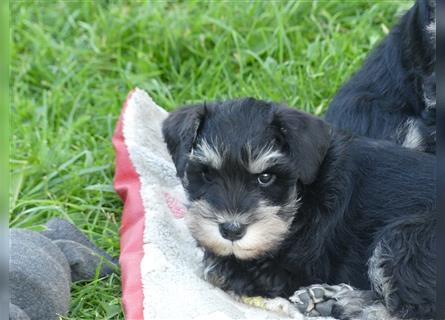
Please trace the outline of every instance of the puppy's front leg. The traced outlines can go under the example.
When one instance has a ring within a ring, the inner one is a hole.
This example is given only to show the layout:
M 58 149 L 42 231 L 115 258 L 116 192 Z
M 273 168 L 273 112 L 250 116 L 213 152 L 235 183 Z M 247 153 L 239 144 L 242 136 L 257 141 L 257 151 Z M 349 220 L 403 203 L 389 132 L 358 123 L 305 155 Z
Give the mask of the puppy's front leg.
M 203 263 L 204 265 L 204 279 L 215 286 L 227 291 L 232 292 L 237 295 L 254 295 L 255 286 L 248 276 L 245 275 L 243 269 L 238 265 L 234 259 L 224 258 L 216 256 L 206 251 L 204 255 Z
M 278 295 L 284 296 L 284 286 L 285 281 L 279 275 L 271 273 L 271 270 L 265 270 L 265 266 L 258 268 L 262 271 L 255 271 L 251 270 L 247 264 L 235 259 L 230 259 L 218 257 L 206 252 L 204 259 L 205 268 L 204 269 L 204 278 L 214 285 L 228 292 L 236 300 L 252 306 L 258 307 L 262 309 L 282 314 L 292 319 L 303 320 L 305 316 L 287 299 L 278 297 Z M 260 277 L 259 272 L 262 272 Z
M 251 296 L 276 297 L 285 295 L 290 277 L 267 263 L 241 261 L 230 257 L 222 257 L 216 256 L 206 251 L 204 258 L 204 279 L 216 286 L 226 291 L 231 291 L 240 296 Z

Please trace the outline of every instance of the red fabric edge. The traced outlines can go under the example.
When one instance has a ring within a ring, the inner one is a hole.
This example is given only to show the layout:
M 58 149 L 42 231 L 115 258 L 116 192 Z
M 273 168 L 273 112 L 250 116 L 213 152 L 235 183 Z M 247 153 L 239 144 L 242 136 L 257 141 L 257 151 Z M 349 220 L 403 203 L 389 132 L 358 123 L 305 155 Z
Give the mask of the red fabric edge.
M 125 318 L 131 320 L 143 319 L 143 294 L 140 265 L 144 254 L 143 247 L 144 219 L 144 209 L 142 199 L 140 194 L 141 186 L 139 177 L 131 161 L 123 134 L 124 116 L 129 102 L 136 90 L 132 90 L 128 95 L 124 104 L 112 138 L 116 156 L 115 165 L 114 188 L 120 196 L 124 204 L 121 222 L 120 237 L 120 258 L 122 290 L 122 299 Z

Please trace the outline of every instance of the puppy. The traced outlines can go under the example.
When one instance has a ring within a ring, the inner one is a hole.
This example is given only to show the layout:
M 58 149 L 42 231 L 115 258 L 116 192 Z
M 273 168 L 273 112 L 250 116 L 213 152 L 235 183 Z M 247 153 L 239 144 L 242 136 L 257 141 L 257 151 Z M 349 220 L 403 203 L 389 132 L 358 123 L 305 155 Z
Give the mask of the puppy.
M 436 80 L 435 73 L 436 51 L 436 37 L 435 0 L 418 0 L 410 10 L 406 13 L 383 41 L 369 56 L 362 67 L 336 94 L 329 106 L 326 115 L 326 120 L 336 127 L 349 130 L 354 133 L 374 138 L 389 140 L 410 148 L 432 153 L 436 152 Z
M 334 307 L 332 315 L 342 318 L 355 314 L 358 320 L 362 314 L 357 312 L 357 303 L 363 311 L 369 303 L 373 309 L 378 301 L 394 316 L 419 319 L 432 317 L 435 304 L 435 254 L 434 250 L 436 215 L 434 170 L 435 157 L 426 153 L 416 152 L 393 144 L 350 135 L 333 129 L 322 120 L 284 106 L 248 98 L 239 100 L 184 107 L 170 114 L 163 124 L 164 138 L 191 204 L 186 219 L 189 229 L 199 245 L 204 248 L 205 277 L 215 285 L 240 295 L 276 297 L 288 297 L 301 287 L 321 283 L 336 284 L 345 283 L 362 290 L 373 290 L 372 295 L 344 296 Z M 375 295 L 375 299 L 364 298 Z

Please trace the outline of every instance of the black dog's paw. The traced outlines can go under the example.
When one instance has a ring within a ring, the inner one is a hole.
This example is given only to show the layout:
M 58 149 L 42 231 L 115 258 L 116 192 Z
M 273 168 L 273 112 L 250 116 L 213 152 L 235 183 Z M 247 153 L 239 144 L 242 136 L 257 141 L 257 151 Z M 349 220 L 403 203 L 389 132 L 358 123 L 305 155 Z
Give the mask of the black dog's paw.
M 350 286 L 346 284 L 332 285 L 320 284 L 302 288 L 298 290 L 289 298 L 301 312 L 307 316 L 331 316 L 333 308 L 337 301 L 350 294 L 354 289 Z

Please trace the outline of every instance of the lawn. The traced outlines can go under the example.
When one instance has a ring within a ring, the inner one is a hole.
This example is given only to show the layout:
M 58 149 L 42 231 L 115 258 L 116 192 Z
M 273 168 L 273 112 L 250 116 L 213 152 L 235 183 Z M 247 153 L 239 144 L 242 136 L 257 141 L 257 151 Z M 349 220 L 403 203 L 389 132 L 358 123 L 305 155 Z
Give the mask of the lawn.
M 59 216 L 72 221 L 100 246 L 113 255 L 119 255 L 118 234 L 122 204 L 113 190 L 114 155 L 111 138 L 120 109 L 128 91 L 135 86 L 147 90 L 158 104 L 170 110 L 189 102 L 247 96 L 286 102 L 290 105 L 321 116 L 337 89 L 360 65 L 369 51 L 388 31 L 411 1 L 376 1 L 221 2 L 168 2 L 90 1 L 42 2 L 16 1 L 11 3 L 11 160 L 10 225 L 14 227 L 39 229 L 50 217 Z M 73 286 L 70 319 L 122 319 L 119 275 Z

